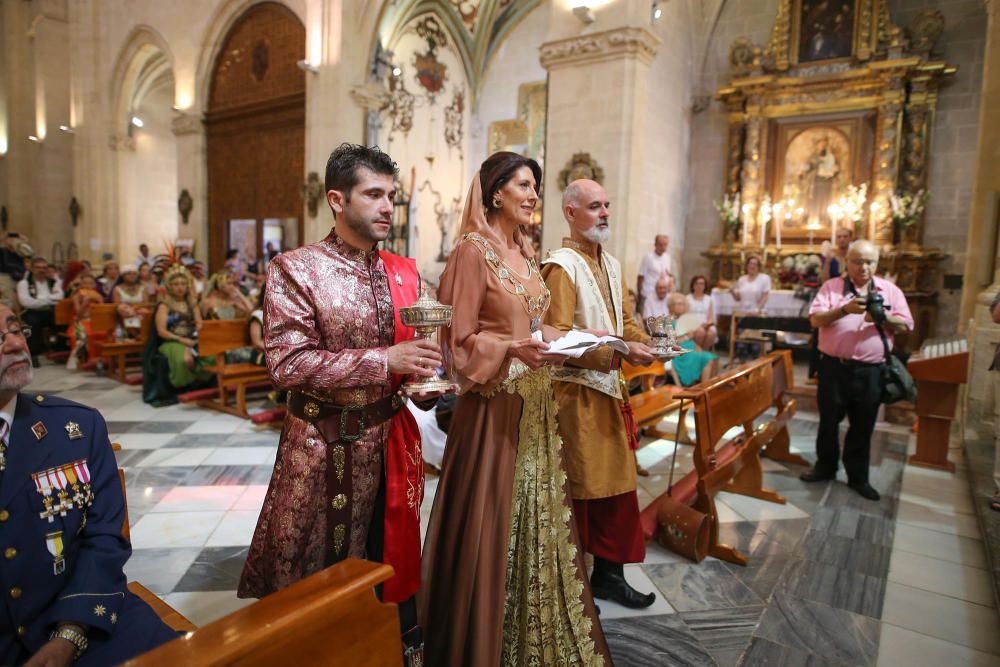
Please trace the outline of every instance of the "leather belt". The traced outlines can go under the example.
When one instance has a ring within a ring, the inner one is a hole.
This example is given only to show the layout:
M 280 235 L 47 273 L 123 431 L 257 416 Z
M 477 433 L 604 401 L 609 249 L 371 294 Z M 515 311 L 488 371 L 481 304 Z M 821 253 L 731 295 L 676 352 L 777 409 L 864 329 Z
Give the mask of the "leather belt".
M 324 561 L 326 568 L 344 558 L 348 555 L 353 502 L 352 457 L 352 443 L 362 438 L 366 429 L 382 424 L 396 414 L 403 405 L 403 398 L 396 393 L 363 406 L 341 406 L 323 402 L 303 393 L 294 391 L 289 393 L 287 402 L 288 410 L 291 414 L 312 424 L 326 442 L 326 527 Z
M 883 362 L 865 362 L 858 360 L 841 358 L 823 353 L 822 356 L 828 359 L 838 362 L 840 365 L 848 367 L 865 367 L 880 366 Z
M 289 393 L 287 403 L 288 409 L 293 415 L 313 424 L 328 443 L 341 442 L 349 443 L 359 440 L 367 429 L 379 425 L 392 418 L 403 405 L 403 399 L 397 394 L 390 395 L 363 406 L 341 406 L 330 403 L 325 403 L 303 393 L 294 391 Z

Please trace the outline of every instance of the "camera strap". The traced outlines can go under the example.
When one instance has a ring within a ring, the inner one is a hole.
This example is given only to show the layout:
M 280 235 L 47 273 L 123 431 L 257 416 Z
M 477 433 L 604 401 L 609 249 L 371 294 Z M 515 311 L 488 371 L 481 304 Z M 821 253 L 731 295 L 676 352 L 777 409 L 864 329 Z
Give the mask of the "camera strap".
M 872 322 L 878 332 L 882 342 L 884 350 L 884 358 L 883 363 L 888 363 L 890 358 L 891 351 L 888 342 L 887 337 L 881 324 Z M 860 294 L 850 278 L 846 277 L 845 282 L 851 293 L 857 298 L 861 298 Z M 867 288 L 869 294 L 877 290 L 873 279 L 870 279 Z

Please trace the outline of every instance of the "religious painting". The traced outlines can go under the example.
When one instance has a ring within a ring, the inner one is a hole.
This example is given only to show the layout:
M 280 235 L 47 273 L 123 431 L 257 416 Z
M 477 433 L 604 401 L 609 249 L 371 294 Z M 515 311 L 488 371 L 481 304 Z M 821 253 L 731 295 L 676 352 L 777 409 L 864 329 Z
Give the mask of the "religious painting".
M 785 238 L 806 238 L 830 233 L 838 216 L 842 217 L 837 208 L 847 193 L 848 186 L 871 183 L 874 127 L 874 114 L 870 112 L 853 112 L 836 115 L 773 119 L 768 129 L 769 141 L 767 183 L 772 202 L 779 205 L 782 233 Z
M 230 219 L 228 223 L 228 248 L 238 250 L 240 257 L 250 263 L 257 262 L 257 219 Z
M 792 43 L 797 50 L 797 62 L 805 63 L 849 57 L 852 55 L 855 30 L 855 13 L 857 0 L 796 0 L 796 38 Z

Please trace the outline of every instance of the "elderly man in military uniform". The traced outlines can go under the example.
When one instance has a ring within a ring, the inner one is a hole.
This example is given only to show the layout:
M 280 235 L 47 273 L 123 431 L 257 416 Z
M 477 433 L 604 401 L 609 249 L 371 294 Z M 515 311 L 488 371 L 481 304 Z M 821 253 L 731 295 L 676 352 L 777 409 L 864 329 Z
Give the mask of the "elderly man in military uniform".
M 132 550 L 121 534 L 126 509 L 104 420 L 97 411 L 64 399 L 20 393 L 32 380 L 32 367 L 26 339 L 31 333 L 6 305 L 0 305 L 0 554 L 0 664 L 57 667 L 72 664 L 101 666 L 119 663 L 176 637 L 146 604 L 128 592 L 123 567 Z

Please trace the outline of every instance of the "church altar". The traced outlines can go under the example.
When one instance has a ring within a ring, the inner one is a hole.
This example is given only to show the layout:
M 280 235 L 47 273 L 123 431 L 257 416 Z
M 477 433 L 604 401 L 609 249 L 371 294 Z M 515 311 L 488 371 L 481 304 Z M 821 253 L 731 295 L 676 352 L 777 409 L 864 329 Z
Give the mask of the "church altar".
M 808 302 L 804 299 L 797 297 L 795 290 L 778 289 L 770 292 L 764 311 L 767 316 L 776 317 L 806 317 Z M 711 295 L 714 313 L 717 317 L 730 315 L 741 310 L 740 303 L 735 300 L 728 289 L 714 288 Z
M 714 96 L 728 111 L 727 161 L 724 196 L 727 203 L 736 202 L 732 216 L 722 219 L 723 241 L 702 253 L 711 262 L 711 281 L 724 287 L 741 276 L 746 257 L 757 255 L 777 286 L 784 259 L 804 254 L 822 254 L 835 239 L 838 228 L 851 228 L 855 238 L 869 239 L 881 250 L 878 273 L 891 276 L 906 295 L 917 325 L 906 344 L 912 349 L 936 330 L 937 292 L 942 282 L 940 263 L 947 255 L 922 244 L 923 209 L 906 219 L 899 214 L 899 201 L 925 197 L 931 129 L 940 86 L 957 70 L 931 53 L 944 28 L 944 18 L 935 9 L 922 12 L 905 30 L 893 24 L 885 0 L 860 0 L 844 3 L 818 3 L 807 0 L 780 0 L 768 44 L 760 46 L 742 37 L 730 49 L 730 79 Z

